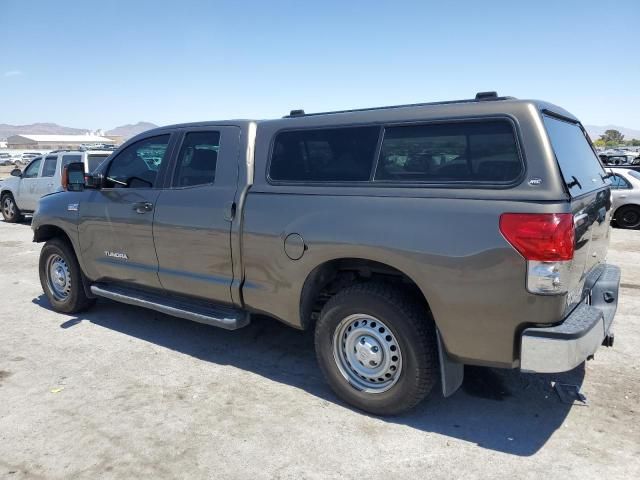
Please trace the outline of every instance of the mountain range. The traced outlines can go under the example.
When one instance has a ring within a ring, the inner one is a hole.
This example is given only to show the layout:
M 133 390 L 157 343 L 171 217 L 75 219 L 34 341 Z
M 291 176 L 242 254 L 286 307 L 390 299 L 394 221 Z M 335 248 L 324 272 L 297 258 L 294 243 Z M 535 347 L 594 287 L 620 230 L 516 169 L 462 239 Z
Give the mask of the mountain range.
M 53 123 L 36 123 L 28 125 L 20 125 L 0 124 L 0 141 L 13 135 L 32 134 L 65 135 L 84 134 L 91 129 L 74 128 L 63 126 Z M 154 123 L 140 121 L 138 123 L 119 126 L 104 132 L 107 135 L 117 135 L 122 136 L 126 139 L 145 131 L 157 127 Z

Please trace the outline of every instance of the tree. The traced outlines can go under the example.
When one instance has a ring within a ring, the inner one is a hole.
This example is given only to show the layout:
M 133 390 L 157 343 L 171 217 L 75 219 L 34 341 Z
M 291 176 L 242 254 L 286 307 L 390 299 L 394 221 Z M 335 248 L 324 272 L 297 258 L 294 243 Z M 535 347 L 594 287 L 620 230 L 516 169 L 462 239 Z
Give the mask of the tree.
M 626 144 L 630 146 L 640 146 L 640 140 L 634 138 L 634 139 L 627 141 Z
M 600 140 L 604 141 L 607 146 L 612 145 L 618 145 L 624 142 L 624 136 L 618 130 L 610 129 L 605 131 L 603 135 L 600 136 Z

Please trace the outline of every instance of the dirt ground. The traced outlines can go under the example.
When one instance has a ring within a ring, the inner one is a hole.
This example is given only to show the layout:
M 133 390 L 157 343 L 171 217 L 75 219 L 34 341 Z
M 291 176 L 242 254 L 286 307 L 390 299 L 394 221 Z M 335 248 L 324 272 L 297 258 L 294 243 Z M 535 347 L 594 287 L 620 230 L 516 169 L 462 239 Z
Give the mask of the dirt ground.
M 599 350 L 595 359 L 567 374 L 536 375 L 482 368 L 467 368 L 464 388 L 447 400 L 436 393 L 409 414 L 394 418 L 375 418 L 349 408 L 334 397 L 316 367 L 311 334 L 299 332 L 267 319 L 259 319 L 246 328 L 230 332 L 103 300 L 90 311 L 74 317 L 54 313 L 43 296 L 36 271 L 40 245 L 31 243 L 30 225 L 0 223 L 0 435 L 0 478 L 198 478 L 277 479 L 512 478 L 640 479 L 640 231 L 613 230 L 609 261 L 623 267 L 622 297 L 615 323 L 616 346 Z M 588 406 L 562 404 L 550 383 L 581 384 Z

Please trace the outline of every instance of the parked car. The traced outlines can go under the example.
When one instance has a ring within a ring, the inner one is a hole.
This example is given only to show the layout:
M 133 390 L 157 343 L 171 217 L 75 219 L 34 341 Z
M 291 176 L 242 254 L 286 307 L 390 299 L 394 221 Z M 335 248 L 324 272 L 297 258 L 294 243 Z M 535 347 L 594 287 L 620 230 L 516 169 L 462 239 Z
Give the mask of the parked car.
M 618 227 L 630 229 L 640 228 L 640 172 L 629 168 L 612 168 L 608 169 L 611 173 L 612 202 L 613 220 Z
M 35 157 L 22 172 L 18 167 L 11 172 L 11 177 L 4 180 L 0 186 L 0 203 L 4 220 L 8 222 L 16 222 L 21 220 L 25 214 L 31 214 L 36 208 L 40 197 L 62 189 L 61 175 L 63 166 L 76 162 L 82 162 L 87 173 L 98 167 L 112 152 L 108 151 L 96 151 L 84 152 L 68 150 L 50 152 L 45 156 Z
M 42 156 L 42 154 L 37 152 L 25 152 L 20 155 L 19 159 L 26 163 L 30 162 L 32 160 L 37 157 Z
M 640 157 L 635 153 L 627 152 L 622 153 L 610 154 L 604 153 L 600 153 L 599 156 L 602 162 L 607 165 L 640 165 Z
M 336 394 L 351 405 L 374 414 L 396 414 L 415 406 L 440 382 L 445 397 L 461 386 L 464 365 L 481 365 L 535 372 L 569 371 L 593 355 L 601 344 L 612 345 L 611 327 L 618 300 L 620 269 L 605 262 L 608 247 L 611 209 L 609 182 L 580 122 L 568 112 L 552 104 L 482 93 L 472 100 L 310 114 L 298 111 L 276 120 L 203 122 L 162 127 L 133 137 L 84 180 L 82 164 L 68 165 L 68 190 L 42 198 L 32 223 L 35 242 L 46 242 L 40 253 L 39 274 L 43 289 L 54 311 L 72 313 L 90 307 L 98 296 L 227 329 L 243 328 L 257 314 L 267 314 L 297 329 L 314 329 L 318 365 Z

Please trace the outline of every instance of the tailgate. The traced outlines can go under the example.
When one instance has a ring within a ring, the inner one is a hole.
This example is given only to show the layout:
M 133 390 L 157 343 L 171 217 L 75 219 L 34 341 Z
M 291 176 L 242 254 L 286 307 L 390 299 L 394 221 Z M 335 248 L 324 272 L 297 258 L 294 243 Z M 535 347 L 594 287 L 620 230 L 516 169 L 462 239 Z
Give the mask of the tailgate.
M 568 305 L 572 307 L 583 299 L 588 292 L 583 288 L 588 274 L 597 264 L 604 263 L 608 248 L 611 207 L 611 197 L 609 183 L 605 178 L 605 172 L 586 134 L 579 123 L 575 123 L 549 114 L 544 114 L 544 123 L 570 198 L 575 230 L 575 253 L 570 269 L 571 275 L 570 280 Z

